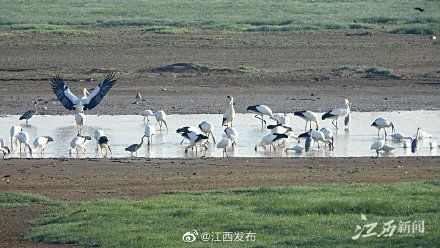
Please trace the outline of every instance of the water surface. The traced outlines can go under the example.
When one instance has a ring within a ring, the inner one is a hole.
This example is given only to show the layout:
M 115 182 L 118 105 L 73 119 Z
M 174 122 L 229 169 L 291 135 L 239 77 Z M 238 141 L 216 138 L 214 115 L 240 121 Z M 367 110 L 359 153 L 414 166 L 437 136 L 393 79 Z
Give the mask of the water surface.
M 371 144 L 377 140 L 377 130 L 369 125 L 378 117 L 384 117 L 394 122 L 397 131 L 413 137 L 418 126 L 433 135 L 433 141 L 440 137 L 440 111 L 403 111 L 401 112 L 352 112 L 349 130 L 340 129 L 336 131 L 332 126 L 330 120 L 320 121 L 320 127 L 327 127 L 332 128 L 336 135 L 334 151 L 330 151 L 326 148 L 317 149 L 317 147 L 307 153 L 297 154 L 293 152 L 286 153 L 282 147 L 274 151 L 261 148 L 255 153 L 254 146 L 270 131 L 261 129 L 261 122 L 251 114 L 237 114 L 234 126 L 239 132 L 237 146 L 229 151 L 229 156 L 240 157 L 350 157 L 375 156 L 375 152 L 370 150 Z M 220 127 L 222 116 L 213 114 L 198 114 L 194 115 L 167 115 L 169 131 L 164 128 L 161 132 L 154 118 L 149 118 L 157 127 L 156 134 L 153 138 L 153 147 L 143 146 L 138 152 L 138 157 L 161 158 L 192 157 L 223 157 L 222 150 L 213 147 L 211 140 L 208 151 L 196 153 L 190 150 L 186 155 L 183 148 L 189 143 L 179 144 L 182 139 L 175 131 L 178 127 L 187 126 L 197 127 L 201 121 L 211 121 L 215 126 L 215 136 L 218 142 L 221 139 L 224 127 Z M 28 125 L 18 120 L 18 116 L 8 116 L 0 118 L 0 136 L 6 139 L 9 147 L 9 130 L 12 125 L 19 125 L 30 134 L 31 144 L 36 137 L 43 135 L 50 136 L 55 140 L 47 146 L 44 157 L 68 157 L 69 143 L 77 135 L 77 129 L 74 125 L 73 116 L 50 116 L 38 115 L 33 117 Z M 99 116 L 88 115 L 86 119 L 86 125 L 82 133 L 93 137 L 94 129 L 103 128 L 110 140 L 113 153 L 113 157 L 126 157 L 130 154 L 123 149 L 129 145 L 140 142 L 144 130 L 143 117 L 130 115 L 116 116 L 103 115 Z M 436 156 L 439 151 L 429 149 L 429 140 L 424 140 L 416 154 L 412 154 L 410 150 L 403 148 L 403 143 L 387 142 L 392 146 L 396 147 L 396 151 L 385 156 Z M 294 130 L 296 135 L 304 131 L 304 120 L 289 114 L 290 125 Z M 96 141 L 92 139 L 86 146 L 87 150 L 86 154 L 79 157 L 102 157 L 96 150 Z M 287 147 L 294 146 L 297 142 L 291 138 L 288 143 Z M 10 157 L 19 157 L 19 154 L 15 153 Z M 38 153 L 32 157 L 41 157 Z M 273 125 L 273 120 L 267 122 Z M 342 119 L 339 124 L 342 128 Z

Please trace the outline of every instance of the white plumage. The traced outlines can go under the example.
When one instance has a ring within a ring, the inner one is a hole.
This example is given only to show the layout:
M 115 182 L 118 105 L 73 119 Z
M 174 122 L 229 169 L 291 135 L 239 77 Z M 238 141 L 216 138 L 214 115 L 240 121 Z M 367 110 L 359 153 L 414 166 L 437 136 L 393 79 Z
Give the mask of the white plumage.
M 0 153 L 2 153 L 4 159 L 6 155 L 10 154 L 10 149 L 9 149 L 7 145 L 6 147 L 6 142 L 1 136 L 0 139 Z
M 233 97 L 230 96 L 226 97 L 230 99 L 230 101 L 226 109 L 225 110 L 223 115 L 222 126 L 232 127 L 233 121 L 235 117 L 234 101 Z
M 264 116 L 268 116 L 273 120 L 277 121 L 277 120 L 273 115 L 272 111 L 268 106 L 264 105 L 254 105 L 247 107 L 247 110 L 256 113 L 255 118 L 261 120 L 262 126 L 263 129 L 266 122 L 264 119 Z
M 208 136 L 208 139 L 211 135 L 212 136 L 213 142 L 216 143 L 215 138 L 213 133 L 214 131 L 214 127 L 212 123 L 211 122 L 203 121 L 203 122 L 199 124 L 199 126 L 200 130 Z
M 265 148 L 268 144 L 271 150 L 273 148 L 275 151 L 275 147 L 273 143 L 276 141 L 284 139 L 286 139 L 289 137 L 285 134 L 270 134 L 265 136 L 264 136 L 260 142 L 254 148 L 255 151 L 257 151 L 257 147 L 261 146 L 261 147 Z
M 287 147 L 286 151 L 292 150 L 290 151 L 295 151 L 297 153 L 301 153 L 305 151 L 305 148 L 304 147 L 299 145 L 295 145 L 294 147 L 288 148 Z
M 79 152 L 79 150 L 83 150 L 82 151 L 85 155 L 86 149 L 85 144 L 86 146 L 87 142 L 91 140 L 91 137 L 89 136 L 83 136 L 77 135 L 76 137 L 71 140 L 70 145 L 71 149 L 69 151 L 69 156 L 72 156 L 73 151 L 76 151 L 78 156 Z
M 384 145 L 385 145 L 385 140 L 381 139 L 381 140 L 375 142 L 371 145 L 370 150 L 375 150 L 377 154 L 378 155 L 379 155 L 379 151 L 381 151 L 382 150 Z
M 394 149 L 395 151 L 395 147 L 389 146 L 391 145 L 384 144 L 381 150 L 382 150 L 386 153 L 389 153 L 393 151 Z
M 387 136 L 386 128 L 392 127 L 392 131 L 394 134 L 394 126 L 393 122 L 390 121 L 384 118 L 378 118 L 370 125 L 378 129 L 378 136 L 379 138 L 381 128 L 382 129 L 384 129 L 385 136 Z
M 333 120 L 332 121 L 333 126 L 335 126 L 337 130 L 338 128 L 338 119 L 349 114 L 350 112 L 350 102 L 347 100 L 349 99 L 344 99 L 344 107 L 333 109 L 326 113 L 322 116 L 322 120 L 329 119 Z
M 396 133 L 391 134 L 390 136 L 394 141 L 398 141 L 399 142 L 405 139 L 410 139 L 412 138 L 405 135 L 406 134 L 396 132 Z
M 298 111 L 293 113 L 295 114 L 293 115 L 297 116 L 306 121 L 305 127 L 305 131 L 307 131 L 307 124 L 311 123 L 310 124 L 310 131 L 312 128 L 311 126 L 314 121 L 316 125 L 316 129 L 318 129 L 318 118 L 316 114 L 310 111 Z
M 149 124 L 145 126 L 144 132 L 144 136 L 147 137 L 147 145 L 150 146 L 151 146 L 152 142 L 152 137 L 155 133 L 155 127 L 153 125 Z
M 17 140 L 18 133 L 23 129 L 19 126 L 17 126 L 15 125 L 10 128 L 10 135 L 11 151 L 13 151 L 17 148 L 18 144 L 18 138 Z
M 77 113 L 75 116 L 75 123 L 78 128 L 78 134 L 81 134 L 81 131 L 83 127 L 85 122 L 85 118 L 86 118 L 84 113 L 80 112 L 82 113 Z
M 430 144 L 430 149 L 437 149 L 438 147 L 438 145 L 436 141 L 430 141 L 429 146 Z
M 148 117 L 150 116 L 154 116 L 154 114 L 152 110 L 147 109 L 142 111 L 138 114 L 144 117 L 143 120 L 144 124 L 145 122 L 146 119 L 148 123 L 149 121 Z
M 162 125 L 163 123 L 166 127 L 168 131 L 168 128 L 166 120 L 166 113 L 162 110 L 157 110 L 154 114 L 156 119 L 159 124 L 160 128 L 161 131 L 162 129 Z
M 223 138 L 223 140 L 222 138 L 218 144 L 217 143 L 217 148 L 222 149 L 223 149 L 223 157 L 224 155 L 228 156 L 227 151 L 228 148 L 232 145 L 232 141 L 228 138 Z
M 282 113 L 277 113 L 273 114 L 273 116 L 276 120 L 278 125 L 279 124 L 280 124 L 284 126 L 288 126 L 289 124 L 289 120 L 287 115 Z
M 333 144 L 334 142 L 334 137 L 335 137 L 333 132 L 328 128 L 324 127 L 323 129 L 322 127 L 320 131 L 324 134 L 326 140 L 331 141 Z
M 49 144 L 47 143 L 53 142 L 53 139 L 49 136 L 42 136 L 37 138 L 36 138 L 33 143 L 34 147 L 35 151 L 36 150 L 40 149 L 40 155 L 42 156 L 46 146 Z
M 229 127 L 224 130 L 225 136 L 231 140 L 232 142 L 232 146 L 235 146 L 237 141 L 238 135 L 239 134 L 237 130 L 236 129 L 232 127 Z
M 22 144 L 26 145 L 25 146 L 25 148 L 27 147 L 29 150 L 29 152 L 32 156 L 32 150 L 29 143 L 30 137 L 28 133 L 24 131 L 20 131 L 17 136 L 18 141 L 20 146 L 20 154 L 21 152 Z M 24 148 L 25 154 L 26 152 L 26 148 L 25 150 Z

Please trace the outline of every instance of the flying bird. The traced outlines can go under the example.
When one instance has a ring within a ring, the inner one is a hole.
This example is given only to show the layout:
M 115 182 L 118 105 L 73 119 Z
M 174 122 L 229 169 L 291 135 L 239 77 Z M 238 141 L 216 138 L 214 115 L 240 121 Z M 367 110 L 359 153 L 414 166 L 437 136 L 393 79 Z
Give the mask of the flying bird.
M 97 106 L 112 87 L 116 82 L 117 80 L 114 73 L 109 73 L 102 83 L 100 83 L 88 96 L 85 91 L 84 97 L 79 98 L 72 93 L 61 77 L 57 75 L 51 79 L 51 87 L 54 93 L 65 108 L 69 110 L 75 110 L 79 112 L 93 109 Z
M 419 7 L 415 7 L 414 9 L 418 11 L 422 12 L 426 11 L 424 9 Z

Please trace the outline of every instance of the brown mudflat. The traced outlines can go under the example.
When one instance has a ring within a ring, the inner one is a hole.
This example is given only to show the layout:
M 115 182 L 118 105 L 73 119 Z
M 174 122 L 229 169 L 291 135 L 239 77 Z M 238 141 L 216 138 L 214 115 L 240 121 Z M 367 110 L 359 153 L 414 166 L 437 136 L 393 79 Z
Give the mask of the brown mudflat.
M 244 113 L 247 105 L 266 104 L 276 112 L 291 112 L 304 109 L 323 111 L 342 105 L 344 98 L 350 98 L 354 111 L 375 111 L 439 109 L 440 79 L 440 42 L 431 40 L 425 35 L 397 35 L 373 31 L 369 33 L 361 31 L 314 31 L 287 33 L 279 32 L 260 33 L 246 32 L 240 33 L 210 32 L 170 35 L 147 33 L 135 28 L 107 29 L 95 28 L 90 35 L 66 35 L 11 32 L 2 35 L 0 41 L 0 86 L 0 114 L 20 114 L 31 107 L 33 100 L 40 99 L 48 109 L 40 111 L 45 114 L 63 114 L 68 113 L 55 98 L 49 87 L 49 78 L 57 73 L 65 78 L 73 92 L 79 95 L 83 87 L 92 88 L 110 71 L 116 71 L 119 81 L 100 105 L 88 113 L 113 114 L 136 114 L 143 108 L 162 109 L 171 114 L 202 113 L 222 113 L 227 101 L 226 96 L 231 95 L 236 98 L 236 111 Z M 383 72 L 375 73 L 337 70 L 344 66 L 393 69 L 392 73 Z M 193 63 L 197 68 L 176 68 L 164 71 L 162 67 L 176 63 Z M 136 92 L 140 92 L 144 98 L 139 104 L 134 104 Z

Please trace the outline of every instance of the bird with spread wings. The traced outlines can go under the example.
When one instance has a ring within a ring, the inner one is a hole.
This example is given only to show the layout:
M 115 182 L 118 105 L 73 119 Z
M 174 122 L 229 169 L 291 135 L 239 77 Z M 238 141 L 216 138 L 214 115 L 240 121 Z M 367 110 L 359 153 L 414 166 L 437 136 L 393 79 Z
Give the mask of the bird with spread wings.
M 96 86 L 96 87 L 89 95 L 79 98 L 72 93 L 67 85 L 65 84 L 63 79 L 58 75 L 52 78 L 51 79 L 51 87 L 54 93 L 65 108 L 69 110 L 75 110 L 81 112 L 95 108 L 100 102 L 116 82 L 117 80 L 114 73 L 109 73 L 102 83 Z

